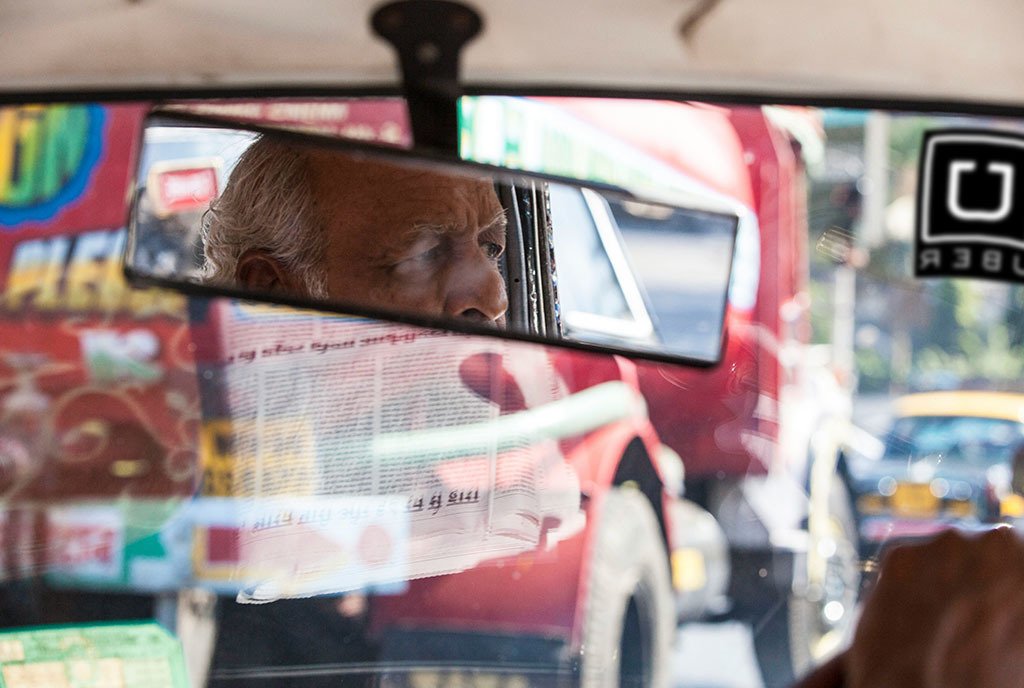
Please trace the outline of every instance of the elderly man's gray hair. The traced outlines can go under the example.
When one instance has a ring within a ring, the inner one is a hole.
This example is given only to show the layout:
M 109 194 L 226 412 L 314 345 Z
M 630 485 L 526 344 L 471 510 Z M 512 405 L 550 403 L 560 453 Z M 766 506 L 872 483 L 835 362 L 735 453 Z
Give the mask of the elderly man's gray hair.
M 204 217 L 202 230 L 205 259 L 203 274 L 205 280 L 215 284 L 237 286 L 236 270 L 240 257 L 248 250 L 260 250 L 277 261 L 306 288 L 311 297 L 327 298 L 325 265 L 326 235 L 313 192 L 312 157 L 308 149 L 260 136 L 241 156 L 222 195 L 213 202 Z

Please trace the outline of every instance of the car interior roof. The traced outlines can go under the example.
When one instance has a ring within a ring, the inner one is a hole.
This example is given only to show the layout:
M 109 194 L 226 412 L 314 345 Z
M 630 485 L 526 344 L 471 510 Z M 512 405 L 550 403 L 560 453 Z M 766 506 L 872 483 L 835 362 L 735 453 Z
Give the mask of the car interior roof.
M 464 50 L 464 82 L 494 88 L 595 88 L 639 92 L 687 93 L 707 90 L 983 102 L 1017 106 L 1024 102 L 1024 46 L 1018 36 L 1024 21 L 1024 4 L 1016 0 L 987 0 L 983 4 L 949 0 L 865 0 L 823 3 L 818 0 L 635 0 L 629 4 L 613 0 L 471 0 L 484 19 L 484 32 Z M 397 85 L 396 60 L 390 47 L 371 32 L 369 18 L 379 0 L 305 0 L 299 4 L 263 0 L 34 0 L 30 3 L 0 2 L 0 93 L 76 91 L 105 88 L 222 88 L 232 86 Z

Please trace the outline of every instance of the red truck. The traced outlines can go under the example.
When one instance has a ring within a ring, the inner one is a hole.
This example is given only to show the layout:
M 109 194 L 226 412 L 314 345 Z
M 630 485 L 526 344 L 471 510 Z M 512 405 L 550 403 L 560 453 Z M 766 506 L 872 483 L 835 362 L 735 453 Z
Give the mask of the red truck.
M 855 525 L 847 491 L 835 476 L 839 427 L 845 417 L 842 391 L 830 371 L 811 362 L 805 173 L 800 138 L 824 138 L 814 112 L 802 109 L 589 99 L 506 99 L 463 109 L 478 138 L 464 141 L 463 153 L 485 162 L 556 174 L 568 173 L 611 184 L 637 181 L 686 190 L 733 205 L 739 218 L 720 363 L 708 370 L 639 362 L 638 380 L 660 441 L 680 457 L 685 468 L 685 496 L 713 515 L 729 545 L 728 587 L 723 597 L 706 596 L 681 618 L 739 618 L 753 622 L 755 647 L 766 675 L 786 675 L 835 650 L 847 639 L 859 586 Z M 656 335 L 669 342 L 677 330 L 713 320 L 715 313 L 674 276 L 700 270 L 706 255 L 697 250 L 691 234 L 672 256 L 693 255 L 689 261 L 663 265 L 651 260 L 630 260 L 614 274 L 621 289 L 629 292 L 629 282 L 640 283 L 645 298 L 613 329 L 598 330 L 565 318 L 570 336 L 593 341 L 637 341 L 637 322 L 655 322 Z M 619 242 L 634 257 L 665 250 L 665 233 L 651 241 L 650 227 L 614 202 L 591 206 L 618 229 L 618 239 L 604 239 L 611 255 Z M 560 269 L 561 292 L 590 292 L 617 288 L 611 279 L 605 284 L 590 267 L 578 274 Z M 696 352 L 717 352 L 716 329 L 706 327 L 705 344 L 687 342 Z M 645 158 L 631 166 L 620 150 L 624 144 Z M 714 563 L 714 547 L 702 553 Z

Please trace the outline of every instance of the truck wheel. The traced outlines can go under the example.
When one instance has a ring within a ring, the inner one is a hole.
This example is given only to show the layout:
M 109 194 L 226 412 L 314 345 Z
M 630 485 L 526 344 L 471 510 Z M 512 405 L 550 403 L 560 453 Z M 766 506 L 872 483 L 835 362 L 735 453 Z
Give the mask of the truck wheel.
M 626 687 L 661 688 L 669 683 L 670 656 L 675 628 L 675 613 L 666 550 L 655 514 L 648 500 L 640 491 L 626 487 L 611 489 L 604 498 L 597 520 L 597 528 L 587 584 L 581 663 L 581 684 L 586 688 L 603 688 Z
M 857 545 L 857 530 L 848 490 L 840 478 L 834 475 L 828 497 L 828 513 L 819 521 L 809 524 L 810 539 L 804 571 L 797 573 L 797 579 L 807 581 L 800 590 L 792 591 L 761 619 L 755 620 L 754 645 L 766 687 L 788 686 L 814 666 L 831 657 L 849 642 L 855 618 L 855 609 L 859 592 L 860 572 Z

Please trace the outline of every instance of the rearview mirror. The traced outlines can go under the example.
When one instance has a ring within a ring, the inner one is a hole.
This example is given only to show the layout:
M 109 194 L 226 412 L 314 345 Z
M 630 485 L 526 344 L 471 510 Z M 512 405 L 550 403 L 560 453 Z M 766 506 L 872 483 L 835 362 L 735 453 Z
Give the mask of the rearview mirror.
M 226 290 L 234 295 L 453 329 L 706 365 L 719 360 L 739 214 L 725 202 L 691 191 L 582 185 L 564 177 L 509 172 L 502 168 L 357 145 L 320 135 L 223 126 L 205 119 L 177 114 L 153 117 L 146 125 L 129 233 L 125 270 L 134 281 L 186 290 Z

